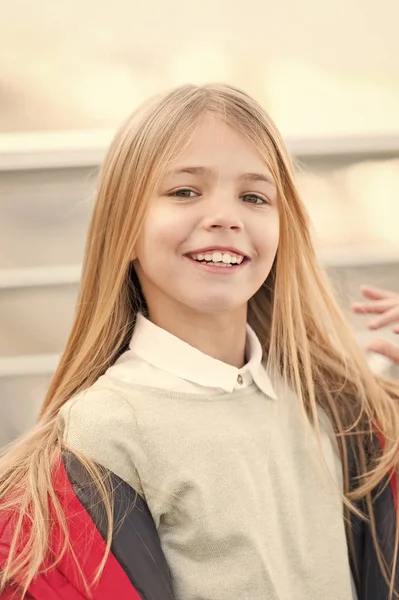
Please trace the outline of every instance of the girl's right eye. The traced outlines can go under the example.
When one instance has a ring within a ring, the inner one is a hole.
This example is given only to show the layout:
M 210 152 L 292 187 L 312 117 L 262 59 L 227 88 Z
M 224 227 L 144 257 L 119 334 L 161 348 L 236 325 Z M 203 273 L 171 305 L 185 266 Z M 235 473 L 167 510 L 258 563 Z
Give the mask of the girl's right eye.
M 198 195 L 198 193 L 190 189 L 186 188 L 181 188 L 170 193 L 169 196 L 174 196 L 182 198 L 189 198 L 194 197 Z

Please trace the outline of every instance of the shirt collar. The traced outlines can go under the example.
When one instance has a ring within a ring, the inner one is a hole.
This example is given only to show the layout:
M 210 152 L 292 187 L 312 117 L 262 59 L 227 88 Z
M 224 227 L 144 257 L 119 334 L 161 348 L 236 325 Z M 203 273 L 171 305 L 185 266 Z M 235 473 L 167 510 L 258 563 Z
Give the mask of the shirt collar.
M 249 325 L 247 325 L 246 358 L 248 362 L 240 369 L 209 356 L 156 325 L 139 313 L 137 318 L 129 348 L 136 356 L 158 368 L 181 378 L 205 387 L 219 388 L 224 391 L 231 392 L 237 387 L 237 377 L 241 376 L 246 385 L 254 383 L 269 397 L 276 401 L 277 397 L 270 379 L 262 363 L 262 349 L 259 341 L 255 333 Z

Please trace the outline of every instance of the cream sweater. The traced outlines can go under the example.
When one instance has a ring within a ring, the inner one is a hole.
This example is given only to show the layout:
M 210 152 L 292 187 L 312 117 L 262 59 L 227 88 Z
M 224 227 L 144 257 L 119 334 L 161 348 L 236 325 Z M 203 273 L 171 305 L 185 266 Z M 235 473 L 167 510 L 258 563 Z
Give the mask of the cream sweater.
M 340 494 L 342 483 L 341 466 L 328 420 L 321 413 L 322 444 L 329 472 L 323 466 L 313 429 L 302 414 L 296 396 L 277 382 L 272 382 L 279 401 L 272 401 L 254 385 L 228 393 L 222 392 L 215 395 L 172 392 L 124 381 L 112 376 L 112 369 L 89 389 L 68 402 L 60 411 L 60 425 L 65 443 L 93 458 L 122 478 L 143 495 L 151 511 L 172 576 L 175 600 L 326 600 L 352 600 L 351 582 Z

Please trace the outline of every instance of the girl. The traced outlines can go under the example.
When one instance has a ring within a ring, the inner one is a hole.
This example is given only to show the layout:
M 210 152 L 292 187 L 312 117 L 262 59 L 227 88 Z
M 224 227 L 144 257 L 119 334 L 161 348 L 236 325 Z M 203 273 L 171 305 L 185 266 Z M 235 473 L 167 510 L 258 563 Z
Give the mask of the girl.
M 395 505 L 399 448 L 398 384 L 374 376 L 336 304 L 314 255 L 306 213 L 296 190 L 290 162 L 278 131 L 258 104 L 241 91 L 224 85 L 184 86 L 142 108 L 118 133 L 103 164 L 97 199 L 87 244 L 82 284 L 75 323 L 35 428 L 5 452 L 0 465 L 0 554 L 3 597 L 50 599 L 116 598 L 157 600 L 230 600 L 381 599 L 398 597 L 398 530 Z

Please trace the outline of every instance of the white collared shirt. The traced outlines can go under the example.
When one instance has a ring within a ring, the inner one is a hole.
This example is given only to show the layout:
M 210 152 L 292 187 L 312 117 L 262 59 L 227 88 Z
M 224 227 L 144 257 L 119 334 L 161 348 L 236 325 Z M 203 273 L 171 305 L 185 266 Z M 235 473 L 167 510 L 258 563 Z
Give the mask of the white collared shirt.
M 277 400 L 277 396 L 262 361 L 262 350 L 260 342 L 251 327 L 247 324 L 246 355 L 248 362 L 240 369 L 209 356 L 156 325 L 139 313 L 128 350 L 119 358 L 109 372 L 120 380 L 146 386 L 150 386 L 177 392 L 207 394 L 212 395 L 248 387 L 255 383 L 260 390 L 271 399 Z

